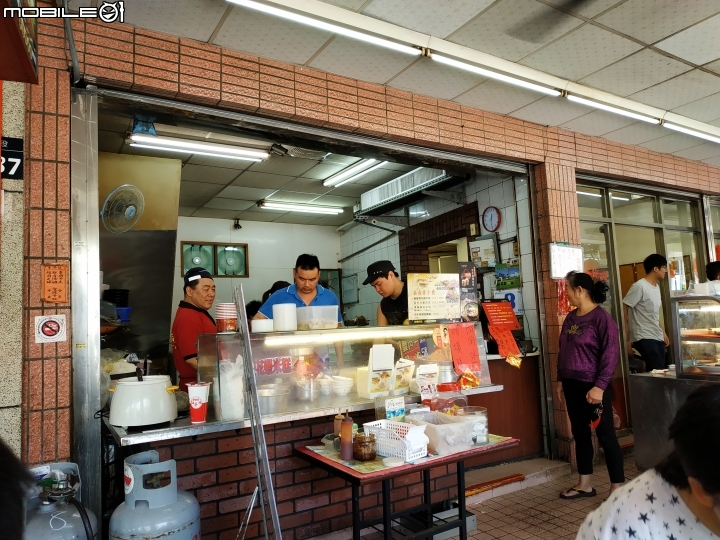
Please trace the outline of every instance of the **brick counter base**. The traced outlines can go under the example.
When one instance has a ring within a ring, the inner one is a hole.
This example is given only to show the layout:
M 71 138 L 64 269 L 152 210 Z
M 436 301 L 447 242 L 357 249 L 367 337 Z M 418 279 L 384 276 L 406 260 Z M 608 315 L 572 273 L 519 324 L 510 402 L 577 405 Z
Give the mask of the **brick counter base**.
M 159 451 L 161 460 L 173 459 L 177 461 L 178 487 L 194 494 L 201 506 L 201 526 L 202 540 L 235 540 L 237 529 L 256 484 L 256 478 L 252 437 L 249 428 L 155 443 L 153 447 Z M 322 436 L 333 431 L 333 416 L 266 426 L 265 433 L 283 537 L 288 540 L 301 540 L 352 526 L 350 485 L 293 455 L 293 447 L 319 443 Z M 394 480 L 391 494 L 397 510 L 421 504 L 423 488 L 419 472 Z M 443 501 L 456 496 L 455 464 L 432 469 L 433 502 Z M 381 516 L 381 483 L 362 487 L 361 507 L 364 519 Z M 256 506 L 246 538 L 258 537 L 262 532 L 259 526 L 263 516 Z M 352 417 L 359 425 L 374 420 L 374 411 L 367 411 Z

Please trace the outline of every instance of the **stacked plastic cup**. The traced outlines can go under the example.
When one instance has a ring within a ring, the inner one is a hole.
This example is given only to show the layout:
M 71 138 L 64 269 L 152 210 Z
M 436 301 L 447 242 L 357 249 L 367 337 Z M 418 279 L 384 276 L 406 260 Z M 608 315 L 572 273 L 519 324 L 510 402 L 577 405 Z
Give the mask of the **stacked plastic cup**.
M 206 382 L 202 383 L 187 383 L 188 391 L 191 423 L 202 423 L 206 422 L 207 416 L 208 403 L 210 384 L 211 383 Z
M 234 303 L 218 303 L 215 309 L 217 329 L 218 332 L 236 332 L 238 328 L 238 317 L 236 307 Z

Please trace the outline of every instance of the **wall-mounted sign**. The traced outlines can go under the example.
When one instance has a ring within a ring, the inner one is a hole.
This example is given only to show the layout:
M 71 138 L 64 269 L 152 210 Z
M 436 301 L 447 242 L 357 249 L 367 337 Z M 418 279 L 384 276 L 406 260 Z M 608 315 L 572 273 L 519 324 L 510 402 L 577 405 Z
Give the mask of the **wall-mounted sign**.
M 342 277 L 341 292 L 341 298 L 344 305 L 359 303 L 358 286 L 358 277 L 357 273 L 352 275 Z
M 582 247 L 558 243 L 550 243 L 549 247 L 550 267 L 551 279 L 563 279 L 570 271 L 583 272 L 583 251 Z
M 413 323 L 459 322 L 461 318 L 460 280 L 458 274 L 440 274 L 408 273 L 407 278 L 408 294 L 409 320 Z
M 2 137 L 1 141 L 0 156 L 0 178 L 5 179 L 23 179 L 23 139 L 17 138 Z
M 42 264 L 42 280 L 41 299 L 45 302 L 63 304 L 67 304 L 69 300 L 68 289 L 68 262 L 60 262 L 62 263 Z
M 62 342 L 67 340 L 66 315 L 49 315 L 45 316 L 35 316 L 35 343 L 41 344 L 45 343 Z

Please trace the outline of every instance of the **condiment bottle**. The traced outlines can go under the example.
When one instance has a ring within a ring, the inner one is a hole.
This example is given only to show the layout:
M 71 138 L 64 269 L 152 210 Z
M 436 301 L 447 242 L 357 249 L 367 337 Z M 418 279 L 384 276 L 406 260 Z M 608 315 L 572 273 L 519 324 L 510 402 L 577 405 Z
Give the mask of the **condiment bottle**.
M 340 459 L 348 461 L 353 459 L 353 442 L 352 433 L 353 419 L 346 415 L 341 422 L 340 447 Z
M 341 428 L 341 424 L 343 420 L 343 415 L 339 412 L 334 418 L 334 433 L 336 436 L 340 436 Z

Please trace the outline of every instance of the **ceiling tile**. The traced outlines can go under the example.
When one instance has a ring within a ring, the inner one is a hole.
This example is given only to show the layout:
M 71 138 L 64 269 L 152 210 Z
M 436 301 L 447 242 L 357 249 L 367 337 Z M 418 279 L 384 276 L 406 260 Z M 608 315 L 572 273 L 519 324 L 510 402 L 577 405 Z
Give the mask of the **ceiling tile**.
M 254 201 L 231 199 L 226 199 L 215 197 L 205 204 L 203 208 L 223 210 L 233 210 L 237 213 L 257 205 Z
M 720 144 L 710 142 L 706 142 L 678 152 L 674 152 L 675 155 L 693 160 L 703 160 L 714 157 L 720 156 Z
M 234 169 L 238 171 L 245 170 L 256 162 L 252 161 L 214 157 L 194 154 L 189 158 L 189 163 L 197 165 L 209 166 L 230 169 Z
M 513 112 L 511 116 L 543 125 L 556 126 L 568 122 L 573 119 L 583 115 L 588 114 L 588 107 L 583 106 L 563 99 L 552 97 L 544 97 L 538 101 Z
M 704 122 L 715 120 L 720 118 L 720 93 L 712 95 L 674 109 L 673 112 Z
M 197 207 L 193 206 L 180 206 L 179 209 L 179 216 L 189 217 L 190 216 L 197 210 Z
M 350 183 L 337 188 L 336 188 L 329 192 L 329 194 L 347 197 L 355 198 L 359 199 L 362 194 L 373 188 L 373 187 L 361 184 Z
M 314 220 L 307 224 L 313 225 L 322 226 L 329 226 L 338 227 L 352 220 L 352 215 L 339 214 L 341 215 L 333 216 L 330 215 L 326 216 L 321 216 Z
M 297 224 L 302 225 L 306 225 L 313 221 L 319 220 L 317 214 L 309 214 L 301 213 L 289 212 L 285 214 L 276 218 L 273 222 L 280 223 Z
M 102 152 L 119 153 L 125 145 L 125 137 L 119 133 L 111 131 L 107 131 L 99 129 L 98 132 L 98 151 Z
M 324 180 L 348 167 L 348 164 L 335 162 L 321 162 L 301 175 L 305 178 L 317 180 Z M 359 161 L 362 158 L 355 158 L 355 161 Z
M 311 204 L 317 204 L 323 206 L 330 206 L 348 208 L 352 208 L 355 204 L 359 202 L 359 198 L 338 196 L 334 194 L 330 194 L 326 195 L 323 195 L 313 200 Z
M 207 43 L 229 5 L 222 0 L 184 0 L 180 3 L 175 0 L 154 0 L 150 2 L 143 0 L 125 0 L 125 25 L 136 26 L 171 35 L 180 36 Z
M 605 134 L 636 123 L 636 120 L 619 115 L 599 110 L 596 110 L 583 116 L 574 119 L 560 126 L 569 130 L 593 136 L 601 136 Z
M 216 196 L 228 199 L 241 199 L 255 201 L 261 200 L 277 190 L 271 189 L 264 189 L 232 186 L 228 186 Z
M 496 3 L 479 17 L 448 37 L 450 41 L 513 61 L 521 59 L 580 25 L 582 21 L 539 2 L 524 0 L 507 0 Z
M 719 35 L 720 37 L 720 15 L 716 15 L 662 41 L 654 45 L 658 48 L 696 64 L 704 64 L 720 58 Z
M 520 63 L 549 73 L 575 81 L 607 66 L 641 49 L 641 45 L 595 26 L 586 24 L 528 57 L 523 59 Z
M 322 181 L 304 178 L 297 178 L 282 188 L 285 190 L 309 193 L 323 194 L 331 190 L 331 187 L 324 186 Z
M 720 157 L 714 157 L 712 158 L 711 158 L 703 160 L 703 162 L 713 165 L 720 166 Z
M 180 195 L 179 200 L 179 206 L 192 207 L 196 208 L 201 206 L 207 202 L 213 196 L 198 196 L 184 195 Z
M 715 0 L 694 0 L 688 1 L 666 0 L 629 0 L 596 19 L 599 22 L 623 33 L 629 35 L 647 43 L 653 43 L 696 23 L 720 11 L 720 4 Z
M 688 65 L 648 49 L 644 49 L 639 52 L 621 60 L 584 78 L 578 82 L 622 96 L 629 95 L 693 69 Z
M 645 142 L 663 137 L 667 135 L 667 130 L 657 125 L 649 124 L 645 122 L 638 122 L 610 133 L 606 133 L 603 137 L 607 139 L 622 143 L 634 145 L 639 145 Z
M 675 133 L 641 144 L 640 146 L 659 152 L 668 153 L 676 152 L 702 144 L 702 140 L 691 136 L 679 133 Z
M 249 221 L 270 222 L 277 218 L 279 214 L 275 212 L 265 211 L 256 211 L 246 210 L 239 215 L 239 220 Z
M 347 9 L 352 11 L 356 11 L 365 4 L 368 0 L 321 0 L 322 2 L 330 4 Z
M 387 170 L 391 170 L 395 171 L 406 172 L 416 169 L 418 165 L 408 165 L 399 163 L 387 162 L 379 169 Z
M 222 190 L 222 185 L 197 182 L 181 181 L 180 188 L 180 195 L 203 196 L 215 196 L 218 192 Z
M 507 114 L 542 98 L 542 94 L 530 90 L 496 81 L 489 80 L 457 98 L 453 101 L 469 106 L 492 112 L 503 114 Z
M 359 79 L 367 82 L 384 83 L 412 63 L 417 57 L 342 36 L 336 35 L 334 39 L 308 64 L 314 68 L 336 74 Z
M 189 160 L 191 156 L 191 154 L 161 151 L 159 150 L 142 148 L 125 144 L 118 153 L 126 155 L 135 155 L 149 157 L 154 157 L 168 159 L 176 159 L 185 162 Z
M 333 35 L 329 32 L 323 31 L 301 24 L 250 9 L 234 6 L 232 11 L 224 23 L 213 42 L 214 44 L 231 49 L 296 64 L 305 64 Z
M 285 185 L 289 182 L 294 179 L 294 177 L 274 174 L 268 174 L 252 171 L 246 171 L 233 181 L 232 185 L 237 186 L 270 189 L 276 189 Z
M 269 201 L 304 204 L 308 203 L 319 196 L 314 193 L 309 193 L 286 191 L 282 190 L 275 193 L 268 197 L 267 200 Z
M 374 0 L 362 12 L 363 14 L 410 29 L 437 37 L 443 38 L 451 33 L 480 13 L 494 2 L 494 0 L 444 0 L 440 2 L 436 0 L 413 0 L 411 9 L 409 9 L 407 0 Z
M 200 208 L 194 212 L 192 217 L 197 217 L 219 219 L 233 219 L 241 213 L 233 210 L 225 210 L 204 208 Z
M 226 185 L 239 175 L 240 171 L 233 169 L 204 166 L 188 163 L 183 166 L 181 174 L 182 181 L 192 181 L 219 184 Z
M 714 120 L 707 123 L 714 126 L 720 127 L 720 119 L 716 120 Z
M 420 58 L 417 62 L 387 83 L 389 86 L 441 99 L 451 99 L 464 92 L 486 79 L 478 75 L 462 70 L 441 64 L 428 58 Z
M 361 177 L 362 178 L 345 185 L 357 184 L 355 185 L 377 186 L 399 177 L 405 173 L 399 171 L 388 169 L 379 168 Z M 340 187 L 345 187 L 344 185 Z
M 707 69 L 716 73 L 720 73 L 720 60 L 717 61 L 713 62 L 712 62 L 704 66 Z
M 249 168 L 250 171 L 273 174 L 291 176 L 299 176 L 319 163 L 314 160 L 295 158 L 288 156 L 279 156 L 273 155 L 268 159 L 261 162 L 255 162 Z
M 720 77 L 698 70 L 694 70 L 657 85 L 631 95 L 630 99 L 636 100 L 646 104 L 665 109 L 673 109 L 683 105 L 713 94 L 720 92 Z
M 549 3 L 563 7 L 567 6 L 572 12 L 588 18 L 592 18 L 605 11 L 618 3 L 618 0 L 594 0 L 590 2 L 568 2 L 568 0 L 548 0 Z

